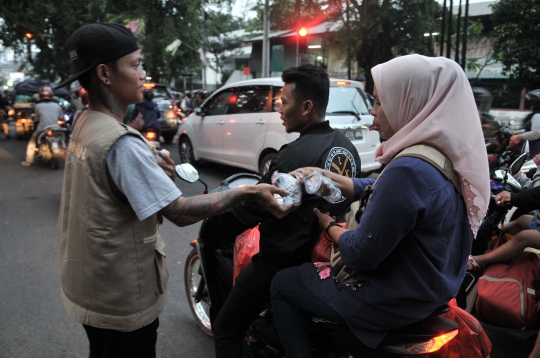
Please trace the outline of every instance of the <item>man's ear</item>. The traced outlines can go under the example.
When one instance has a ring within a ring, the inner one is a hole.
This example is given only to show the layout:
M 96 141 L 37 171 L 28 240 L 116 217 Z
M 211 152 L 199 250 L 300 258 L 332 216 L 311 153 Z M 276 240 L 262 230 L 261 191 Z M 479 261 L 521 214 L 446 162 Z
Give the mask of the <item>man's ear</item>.
M 97 66 L 96 71 L 97 78 L 99 82 L 103 84 L 108 85 L 110 84 L 110 70 L 106 65 L 102 64 L 101 64 Z
M 305 115 L 310 113 L 313 109 L 313 102 L 310 100 L 308 100 L 303 103 L 303 114 Z

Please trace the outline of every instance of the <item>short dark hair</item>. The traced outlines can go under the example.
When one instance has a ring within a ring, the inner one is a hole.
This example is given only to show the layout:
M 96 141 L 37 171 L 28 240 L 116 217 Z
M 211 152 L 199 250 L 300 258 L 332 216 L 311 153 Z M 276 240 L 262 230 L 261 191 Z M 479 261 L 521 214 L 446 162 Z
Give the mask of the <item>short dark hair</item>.
M 88 91 L 90 89 L 92 81 L 92 73 L 96 70 L 94 69 L 98 66 L 94 67 L 88 71 L 80 75 L 78 78 L 80 85 Z M 118 59 L 116 59 L 106 63 L 104 64 L 109 67 L 115 72 L 118 70 Z
M 313 102 L 314 108 L 319 117 L 324 117 L 326 113 L 326 109 L 329 101 L 329 88 L 330 86 L 328 73 L 327 75 L 321 67 L 314 65 L 302 65 L 302 66 L 287 68 L 282 74 L 282 80 L 287 84 L 295 83 L 295 88 L 293 92 L 296 101 L 303 101 L 310 100 Z
M 154 95 L 152 91 L 150 90 L 145 90 L 143 93 L 143 98 L 148 101 L 152 101 L 154 99 Z

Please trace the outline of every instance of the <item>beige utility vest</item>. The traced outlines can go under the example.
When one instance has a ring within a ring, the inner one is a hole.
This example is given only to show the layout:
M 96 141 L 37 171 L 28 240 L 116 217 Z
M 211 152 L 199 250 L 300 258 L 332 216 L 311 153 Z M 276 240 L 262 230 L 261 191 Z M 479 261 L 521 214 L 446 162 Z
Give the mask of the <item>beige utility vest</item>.
M 124 204 L 115 197 L 107 179 L 107 153 L 116 140 L 127 134 L 142 137 L 139 132 L 102 113 L 86 110 L 75 127 L 67 152 L 59 221 L 59 250 L 63 304 L 69 315 L 78 322 L 96 327 L 117 330 L 134 330 L 149 323 L 160 314 L 166 303 L 166 288 L 168 273 L 163 252 L 164 244 L 158 233 L 158 220 L 156 214 L 140 222 L 130 205 Z

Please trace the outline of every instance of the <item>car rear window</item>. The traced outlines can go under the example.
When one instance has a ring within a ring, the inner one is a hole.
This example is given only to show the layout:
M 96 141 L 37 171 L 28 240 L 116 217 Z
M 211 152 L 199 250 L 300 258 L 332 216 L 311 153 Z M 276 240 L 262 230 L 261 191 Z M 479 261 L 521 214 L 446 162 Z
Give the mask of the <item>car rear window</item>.
M 171 97 L 165 88 L 157 87 L 157 86 L 153 88 L 153 89 L 154 98 L 169 99 L 170 101 Z
M 343 87 L 339 86 L 337 87 L 330 87 L 329 102 L 327 108 L 327 114 L 331 114 L 337 112 L 353 112 L 364 115 L 369 114 L 369 112 L 364 95 L 361 89 L 354 87 Z

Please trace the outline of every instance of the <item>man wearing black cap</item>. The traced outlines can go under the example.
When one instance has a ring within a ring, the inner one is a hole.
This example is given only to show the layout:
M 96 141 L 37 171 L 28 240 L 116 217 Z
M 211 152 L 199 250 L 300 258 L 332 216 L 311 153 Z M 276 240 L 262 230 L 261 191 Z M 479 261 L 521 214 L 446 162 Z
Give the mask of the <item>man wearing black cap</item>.
M 163 161 L 158 165 L 144 138 L 137 131 L 121 123 L 127 106 L 141 101 L 145 73 L 141 66 L 142 58 L 137 43 L 130 30 L 120 25 L 106 23 L 86 24 L 77 30 L 67 39 L 65 47 L 71 59 L 73 75 L 61 83 L 59 88 L 78 79 L 89 95 L 89 106 L 79 119 L 72 135 L 67 154 L 59 221 L 59 253 L 63 304 L 69 315 L 83 325 L 90 342 L 90 357 L 154 357 L 159 323 L 158 316 L 166 304 L 168 272 L 164 252 L 164 243 L 157 230 L 163 216 L 179 226 L 189 225 L 209 216 L 216 215 L 241 200 L 256 200 L 280 218 L 288 212 L 274 200 L 273 193 L 286 196 L 286 192 L 269 185 L 248 186 L 215 194 L 185 198 L 173 182 L 174 162 L 164 154 L 158 153 Z

